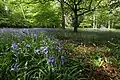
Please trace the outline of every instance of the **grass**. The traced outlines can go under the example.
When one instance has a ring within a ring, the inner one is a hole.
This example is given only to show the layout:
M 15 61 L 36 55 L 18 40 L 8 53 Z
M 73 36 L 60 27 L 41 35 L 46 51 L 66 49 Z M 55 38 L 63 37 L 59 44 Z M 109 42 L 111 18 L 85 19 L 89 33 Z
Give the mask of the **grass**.
M 0 64 L 0 80 L 14 80 L 18 79 L 23 80 L 119 80 L 120 78 L 120 43 L 119 45 L 120 39 L 120 35 L 119 31 L 107 31 L 107 32 L 87 30 L 81 30 L 80 29 L 78 33 L 75 33 L 69 29 L 65 30 L 50 30 L 46 32 L 38 33 L 37 34 L 33 33 L 26 32 L 26 31 L 22 33 L 17 32 L 11 33 L 4 33 L 0 34 Z

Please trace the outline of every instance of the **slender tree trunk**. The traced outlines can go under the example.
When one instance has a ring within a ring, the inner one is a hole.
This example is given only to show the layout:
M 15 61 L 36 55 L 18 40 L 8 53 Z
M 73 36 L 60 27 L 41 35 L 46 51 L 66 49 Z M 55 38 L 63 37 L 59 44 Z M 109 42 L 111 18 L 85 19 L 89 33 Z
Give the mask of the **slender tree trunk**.
M 61 0 L 61 5 L 62 17 L 62 28 L 65 29 L 65 19 L 64 6 L 64 0 Z
M 79 28 L 78 19 L 77 11 L 74 11 L 74 32 L 78 32 L 77 31 L 78 26 Z
M 112 21 L 111 27 L 114 28 L 114 22 Z
M 95 17 L 95 27 L 97 30 L 98 23 L 97 19 Z
M 93 27 L 94 29 L 96 25 L 95 24 L 96 17 L 95 19 L 95 14 L 93 14 Z
M 110 23 L 111 23 L 109 19 L 108 24 L 108 29 L 110 29 Z

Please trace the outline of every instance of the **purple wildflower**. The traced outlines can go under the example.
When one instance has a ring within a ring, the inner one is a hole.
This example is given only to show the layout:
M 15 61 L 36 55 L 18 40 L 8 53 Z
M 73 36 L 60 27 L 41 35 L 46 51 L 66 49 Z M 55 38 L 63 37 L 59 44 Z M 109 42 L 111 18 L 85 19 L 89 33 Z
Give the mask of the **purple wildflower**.
M 10 71 L 14 71 L 18 72 L 18 66 L 16 62 L 12 67 Z
M 48 47 L 40 47 L 40 51 L 41 50 L 43 54 L 48 54 Z
M 40 47 L 40 50 L 43 50 L 44 48 L 45 47 Z
M 15 53 L 17 53 L 18 45 L 14 42 L 13 42 L 11 47 L 12 47 Z
M 25 47 L 30 48 L 30 45 L 28 44 L 25 45 L 27 46 Z
M 45 47 L 43 51 L 43 54 L 48 54 L 48 47 Z
M 13 49 L 17 49 L 17 45 L 14 41 L 12 44 L 12 47 Z
M 61 56 L 61 64 L 64 65 L 65 63 L 65 57 L 63 56 Z
M 36 40 L 38 37 L 38 36 L 39 35 L 35 34 L 33 35 Z
M 24 29 L 23 31 L 22 29 L 22 33 L 27 34 L 28 34 L 28 30 L 26 29 Z
M 56 59 L 56 57 L 50 57 L 49 56 L 48 61 L 51 65 L 55 65 Z
M 35 53 L 40 54 L 40 50 L 34 50 Z

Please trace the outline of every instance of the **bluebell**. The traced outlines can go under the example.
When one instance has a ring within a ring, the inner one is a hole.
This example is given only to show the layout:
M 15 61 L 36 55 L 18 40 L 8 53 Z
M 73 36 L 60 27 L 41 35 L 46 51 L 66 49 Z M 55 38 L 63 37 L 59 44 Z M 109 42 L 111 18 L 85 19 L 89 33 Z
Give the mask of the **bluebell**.
M 30 45 L 28 44 L 25 45 L 27 46 L 25 47 L 30 48 Z
M 40 50 L 34 50 L 35 53 L 40 54 Z
M 64 65 L 65 63 L 65 57 L 63 56 L 61 56 L 61 64 Z
M 14 71 L 18 72 L 18 66 L 16 62 L 12 67 L 10 71 Z
M 56 57 L 49 57 L 48 60 L 49 63 L 54 66 L 56 61 Z
M 12 44 L 12 47 L 15 53 L 17 53 L 18 46 L 14 41 Z
M 48 54 L 48 47 L 40 47 L 40 51 L 41 50 L 43 54 Z

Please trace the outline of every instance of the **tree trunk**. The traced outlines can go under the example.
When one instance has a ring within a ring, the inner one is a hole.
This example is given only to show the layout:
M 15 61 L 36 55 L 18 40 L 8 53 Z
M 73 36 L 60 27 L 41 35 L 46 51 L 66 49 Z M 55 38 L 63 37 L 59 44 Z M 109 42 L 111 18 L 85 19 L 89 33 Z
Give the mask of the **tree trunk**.
M 113 20 L 111 26 L 113 29 L 114 27 L 115 26 Z
M 64 6 L 64 0 L 61 0 L 61 8 L 62 14 L 61 12 L 62 16 L 62 28 L 65 29 L 65 19 Z
M 95 14 L 93 14 L 93 27 L 94 29 L 96 25 L 95 24 L 96 17 L 95 19 Z
M 74 26 L 73 24 L 74 28 L 74 32 L 78 32 L 77 31 L 78 26 L 79 28 L 78 19 L 77 11 L 74 11 Z
M 110 25 L 111 23 L 109 19 L 108 24 L 108 29 L 110 29 Z
M 66 16 L 62 15 L 62 28 L 65 29 L 65 17 Z

